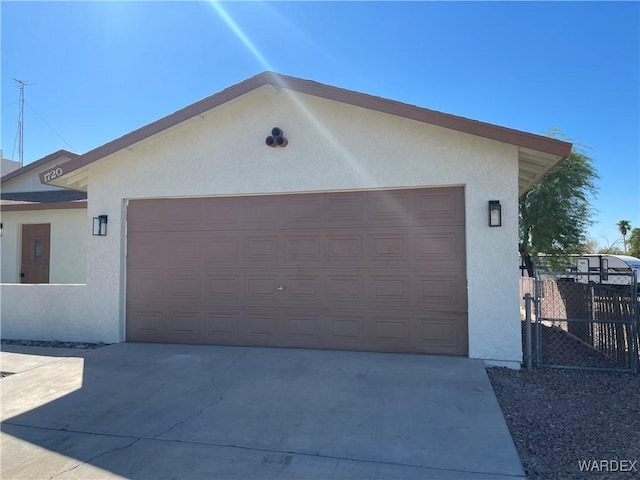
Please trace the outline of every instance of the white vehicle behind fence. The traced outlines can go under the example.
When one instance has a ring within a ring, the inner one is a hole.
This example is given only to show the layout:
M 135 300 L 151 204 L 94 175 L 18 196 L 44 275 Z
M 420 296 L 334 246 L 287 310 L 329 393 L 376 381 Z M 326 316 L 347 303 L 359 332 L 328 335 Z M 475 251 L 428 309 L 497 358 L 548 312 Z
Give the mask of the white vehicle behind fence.
M 597 254 L 586 254 L 576 257 L 576 265 L 570 269 L 570 272 L 579 272 L 581 275 L 572 275 L 568 274 L 564 281 L 572 281 L 582 283 L 592 283 L 614 285 L 630 285 L 634 280 L 633 274 L 635 273 L 635 281 L 637 282 L 640 277 L 640 259 L 631 256 L 623 255 Z

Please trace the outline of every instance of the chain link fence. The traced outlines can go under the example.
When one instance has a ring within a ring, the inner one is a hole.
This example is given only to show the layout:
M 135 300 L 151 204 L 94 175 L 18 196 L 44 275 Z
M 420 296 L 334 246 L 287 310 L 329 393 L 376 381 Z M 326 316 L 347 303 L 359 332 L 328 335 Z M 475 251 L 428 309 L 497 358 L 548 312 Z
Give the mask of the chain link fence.
M 535 278 L 521 283 L 521 290 L 530 293 L 532 280 L 534 292 L 530 317 L 532 354 L 533 363 L 539 366 L 619 371 L 638 373 L 640 344 L 638 336 L 639 307 L 637 280 L 633 273 L 611 273 L 597 283 L 593 281 L 594 274 L 575 272 L 537 272 Z M 527 320 L 523 318 L 525 328 Z

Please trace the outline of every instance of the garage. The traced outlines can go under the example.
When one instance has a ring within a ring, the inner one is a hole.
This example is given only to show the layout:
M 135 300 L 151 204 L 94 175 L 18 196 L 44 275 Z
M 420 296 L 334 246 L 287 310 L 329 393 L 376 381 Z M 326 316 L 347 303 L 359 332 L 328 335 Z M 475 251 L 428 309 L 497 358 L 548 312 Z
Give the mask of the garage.
M 518 253 L 518 198 L 571 153 L 571 143 L 273 72 L 262 72 L 63 163 L 53 163 L 38 174 L 42 184 L 87 192 L 86 220 L 94 224 L 79 224 L 72 236 L 86 239 L 86 283 L 40 289 L 3 287 L 3 328 L 20 339 L 30 332 L 76 341 L 181 343 L 270 346 L 461 355 L 482 360 L 492 365 L 519 367 L 522 359 L 517 268 L 513 266 Z M 12 224 L 5 223 L 4 249 L 11 240 Z M 42 311 L 49 311 L 46 324 L 31 322 Z M 20 223 L 51 223 L 46 216 L 27 222 L 21 215 Z M 60 255 L 61 244 L 52 245 L 52 258 Z M 10 248 L 15 258 L 16 242 Z
M 395 190 L 222 197 L 143 199 L 128 201 L 127 220 L 127 334 L 127 341 L 285 347 L 468 355 L 464 206 L 464 187 Z

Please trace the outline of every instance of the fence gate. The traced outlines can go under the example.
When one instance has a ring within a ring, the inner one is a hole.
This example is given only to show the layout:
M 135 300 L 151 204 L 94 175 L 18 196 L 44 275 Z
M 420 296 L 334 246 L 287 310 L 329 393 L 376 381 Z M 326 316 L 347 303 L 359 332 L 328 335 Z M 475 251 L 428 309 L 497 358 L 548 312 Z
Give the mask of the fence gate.
M 537 272 L 535 282 L 534 310 L 535 322 L 533 335 L 534 361 L 538 366 L 631 372 L 635 374 L 638 370 L 640 343 L 638 335 L 639 309 L 637 280 L 634 273 L 609 273 L 598 278 L 599 282 L 593 282 L 594 274 L 575 272 Z

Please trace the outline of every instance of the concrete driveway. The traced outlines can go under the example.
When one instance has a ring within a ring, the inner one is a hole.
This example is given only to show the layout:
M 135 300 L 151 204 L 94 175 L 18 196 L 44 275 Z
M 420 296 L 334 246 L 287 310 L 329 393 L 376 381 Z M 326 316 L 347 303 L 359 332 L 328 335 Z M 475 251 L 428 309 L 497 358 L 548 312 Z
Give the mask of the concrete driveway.
M 2 400 L 1 475 L 3 479 L 49 478 L 232 479 L 334 479 L 342 478 L 383 479 L 467 479 L 524 478 L 522 467 L 481 361 L 452 357 L 283 349 L 147 344 L 118 344 L 94 350 L 80 350 L 3 346 L 0 369 L 16 373 L 0 380 Z

